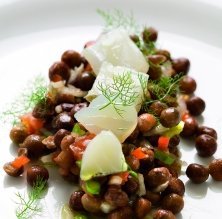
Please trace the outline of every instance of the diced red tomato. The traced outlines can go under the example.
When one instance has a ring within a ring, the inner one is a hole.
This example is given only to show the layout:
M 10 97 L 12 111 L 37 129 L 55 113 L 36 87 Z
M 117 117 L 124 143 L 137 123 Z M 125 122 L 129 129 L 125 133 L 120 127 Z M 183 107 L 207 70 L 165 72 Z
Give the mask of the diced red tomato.
M 30 162 L 30 159 L 24 155 L 20 156 L 16 158 L 15 159 L 15 160 L 11 162 L 11 164 L 13 167 L 18 169 Z
M 31 113 L 29 113 L 24 115 L 20 117 L 22 124 L 26 127 L 27 131 L 29 134 L 33 134 L 37 132 L 42 128 L 44 124 L 44 120 L 35 118 L 36 117 L 33 117 Z
M 141 147 L 138 147 L 138 148 L 132 151 L 131 153 L 135 158 L 139 159 L 143 159 L 147 157 L 147 154 L 143 152 Z
M 94 134 L 88 134 L 88 135 L 77 138 L 75 142 L 74 143 L 69 146 L 71 147 L 69 147 L 73 154 L 75 160 L 81 160 L 82 158 L 83 152 L 84 152 L 86 148 L 89 143 L 95 136 Z
M 124 184 L 128 179 L 129 173 L 127 170 L 126 172 L 118 173 L 117 175 L 121 177 L 123 181 Z
M 159 150 L 163 150 L 166 151 L 168 149 L 170 138 L 165 136 L 160 136 L 158 140 L 158 148 Z
M 188 112 L 185 112 L 182 116 L 181 120 L 184 121 L 191 116 L 190 115 Z

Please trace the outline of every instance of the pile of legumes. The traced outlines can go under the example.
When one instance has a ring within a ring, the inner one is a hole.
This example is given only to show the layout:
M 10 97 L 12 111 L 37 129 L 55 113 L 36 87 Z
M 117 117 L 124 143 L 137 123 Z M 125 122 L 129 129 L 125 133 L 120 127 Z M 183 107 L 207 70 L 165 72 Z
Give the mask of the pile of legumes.
M 217 150 L 217 132 L 212 128 L 198 124 L 195 117 L 201 115 L 205 108 L 204 100 L 194 94 L 197 85 L 195 80 L 188 75 L 190 61 L 186 58 L 172 58 L 169 51 L 156 48 L 155 43 L 159 33 L 152 27 L 144 28 L 141 34 L 131 35 L 121 27 L 101 34 L 96 41 L 86 43 L 81 54 L 73 50 L 68 50 L 63 53 L 60 61 L 55 62 L 49 69 L 49 78 L 50 82 L 44 95 L 35 106 L 33 110 L 21 116 L 20 121 L 11 129 L 10 138 L 18 147 L 18 156 L 12 161 L 5 164 L 4 169 L 7 174 L 14 177 L 25 176 L 29 185 L 34 187 L 39 179 L 45 182 L 50 178 L 46 163 L 52 162 L 57 167 L 59 172 L 64 179 L 79 185 L 79 190 L 73 192 L 67 201 L 68 205 L 63 210 L 63 215 L 71 215 L 70 218 L 91 218 L 95 217 L 113 219 L 135 218 L 174 219 L 184 206 L 183 196 L 185 192 L 184 183 L 179 179 L 182 163 L 178 146 L 180 142 L 180 137 L 193 139 L 198 155 L 202 157 L 211 157 Z M 210 174 L 214 180 L 222 181 L 222 159 L 215 159 L 207 167 L 194 163 L 188 166 L 186 172 L 187 177 L 194 183 L 201 183 L 207 180 Z

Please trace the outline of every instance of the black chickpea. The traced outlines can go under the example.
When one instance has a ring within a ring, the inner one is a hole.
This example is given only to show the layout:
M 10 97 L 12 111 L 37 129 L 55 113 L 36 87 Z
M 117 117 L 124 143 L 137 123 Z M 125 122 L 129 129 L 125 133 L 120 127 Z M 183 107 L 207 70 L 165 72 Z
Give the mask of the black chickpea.
M 23 166 L 19 168 L 14 167 L 11 163 L 12 162 L 7 162 L 9 163 L 5 163 L 3 167 L 4 170 L 9 176 L 16 177 L 20 176 L 24 171 L 24 167 Z
M 178 213 L 183 209 L 184 205 L 184 201 L 182 197 L 177 194 L 172 193 L 170 194 L 169 194 L 163 197 L 162 202 L 162 208 L 168 210 L 170 210 L 173 214 L 177 214 Z
M 145 181 L 148 187 L 148 188 L 152 189 L 156 189 L 156 188 L 161 186 L 162 185 L 166 185 L 167 187 L 166 183 L 169 182 L 171 175 L 169 171 L 166 167 L 156 167 L 158 168 L 154 168 L 148 172 L 148 173 L 145 177 Z M 164 190 L 166 188 L 165 186 Z
M 176 72 L 178 74 L 182 73 L 187 74 L 190 68 L 190 63 L 189 59 L 185 58 L 176 58 L 178 59 L 173 59 L 172 62 L 172 66 L 173 68 Z
M 127 206 L 129 201 L 128 195 L 117 186 L 109 186 L 109 187 L 106 192 L 104 196 L 105 201 L 114 206 L 121 207 Z
M 154 55 L 149 55 L 148 57 L 148 61 L 153 63 L 155 65 L 159 65 L 165 62 L 166 62 L 167 58 L 163 55 L 159 55 L 158 54 Z
M 26 138 L 22 144 L 20 144 L 20 148 L 27 148 L 27 154 L 29 158 L 39 158 L 39 157 L 44 155 L 46 151 L 46 146 L 42 143 L 43 137 L 39 135 L 35 134 L 33 134 L 26 137 Z
M 157 124 L 157 120 L 156 120 L 155 116 L 151 115 L 153 114 L 146 113 L 141 114 L 138 118 L 138 128 L 140 131 L 140 132 L 144 133 L 149 131 Z
M 144 42 L 148 43 L 148 42 L 152 41 L 156 41 L 158 36 L 158 33 L 156 29 L 152 27 L 148 27 L 150 28 L 144 28 L 142 35 L 143 37 Z
M 59 114 L 55 117 L 54 118 L 52 122 L 52 127 L 55 129 L 61 129 L 72 130 L 72 129 L 74 125 L 74 121 L 73 119 L 68 113 L 64 112 Z
M 180 116 L 179 112 L 176 108 L 172 107 L 168 108 L 162 111 L 160 116 L 160 120 L 161 124 L 165 127 L 170 128 L 177 125 L 180 121 Z
M 108 214 L 107 219 L 131 219 L 133 214 L 132 209 L 128 206 L 120 208 L 119 208 L 115 210 Z
M 171 59 L 171 55 L 169 51 L 161 49 L 157 49 L 156 52 L 156 54 L 165 56 L 169 61 Z
M 160 66 L 154 65 L 150 65 L 149 69 L 147 73 L 149 75 L 149 79 L 154 80 L 156 80 L 160 78 L 162 74 L 162 71 Z
M 81 200 L 81 199 L 84 194 L 84 192 L 82 191 L 76 191 L 72 193 L 69 200 L 69 205 L 71 209 L 79 211 L 84 210 Z
M 88 103 L 87 102 L 83 102 L 81 103 L 76 103 L 72 109 L 71 110 L 69 114 L 72 118 L 74 117 L 75 113 L 79 111 L 79 110 L 88 106 Z
M 222 159 L 215 159 L 210 163 L 209 168 L 209 172 L 212 178 L 217 181 L 222 181 Z
M 95 80 L 95 77 L 91 72 L 85 71 L 81 73 L 80 73 L 72 84 L 76 87 L 79 88 L 84 91 L 89 91 L 92 87 Z
M 154 102 L 150 105 L 149 110 L 150 110 L 155 114 L 153 115 L 160 116 L 161 114 L 161 113 L 163 110 L 168 108 L 166 104 L 160 101 L 156 101 Z
M 99 197 L 91 196 L 87 194 L 84 194 L 81 198 L 81 202 L 83 206 L 84 209 L 89 212 L 93 213 L 97 213 L 101 212 L 100 205 L 101 207 L 101 199 Z
M 172 193 L 179 194 L 177 195 L 183 196 L 185 192 L 185 186 L 183 182 L 183 181 L 178 178 L 174 177 L 172 177 L 169 181 L 168 187 L 164 190 L 164 194 L 168 194 Z
M 168 210 L 160 209 L 156 211 L 153 216 L 153 219 L 176 219 L 175 215 L 170 211 Z
M 195 141 L 195 145 L 198 155 L 202 157 L 209 157 L 213 155 L 216 152 L 217 148 L 217 144 L 216 139 L 207 134 L 202 134 L 197 137 Z
M 64 137 L 70 134 L 70 132 L 65 129 L 60 129 L 55 133 L 54 137 L 54 141 L 55 145 L 59 148 L 62 140 Z
M 181 136 L 186 137 L 190 137 L 194 135 L 195 134 L 196 134 L 198 128 L 198 124 L 195 118 L 191 116 L 190 116 L 184 120 L 184 125 L 183 130 L 180 134 Z
M 29 185 L 34 186 L 36 182 L 40 179 L 46 181 L 49 179 L 49 174 L 48 170 L 44 167 L 39 165 L 34 165 L 27 168 L 26 178 Z
M 74 144 L 75 139 L 71 134 L 66 136 L 61 140 L 60 148 L 65 151 L 66 149 L 67 151 L 69 147 L 73 142 Z
M 169 144 L 169 148 L 174 148 L 178 146 L 180 142 L 180 138 L 179 135 L 174 135 L 174 136 L 170 138 Z
M 181 80 L 179 86 L 181 92 L 185 94 L 190 94 L 194 93 L 195 89 L 196 91 L 196 86 L 197 86 L 196 82 L 192 77 L 188 76 L 184 76 Z
M 209 175 L 209 173 L 208 168 L 204 167 L 205 166 L 198 164 L 195 163 L 191 164 L 187 167 L 186 172 L 187 177 L 193 182 L 197 184 L 203 183 L 204 182 L 208 179 Z
M 151 207 L 152 205 L 150 201 L 144 198 L 138 198 L 135 202 L 134 207 L 134 211 L 137 218 L 140 219 L 144 218 L 151 210 Z
M 130 35 L 130 39 L 135 43 L 139 42 L 139 40 L 140 40 L 138 35 L 134 34 L 135 35 Z
M 201 98 L 196 96 L 192 96 L 194 97 L 190 97 L 186 102 L 187 108 L 189 110 L 190 114 L 192 114 L 194 116 L 198 116 L 202 114 L 205 109 L 206 105 L 204 100 Z
M 70 75 L 69 67 L 63 62 L 55 62 L 49 69 L 49 79 L 54 82 L 61 81 L 61 80 L 65 80 L 67 81 L 69 79 Z
M 129 176 L 127 182 L 123 185 L 123 189 L 128 195 L 132 195 L 136 193 L 139 187 L 139 185 L 138 180 L 131 176 Z
M 210 135 L 211 136 L 216 139 L 217 139 L 217 133 L 215 129 L 205 126 L 199 126 L 197 130 L 197 135 L 206 134 Z
M 12 141 L 13 142 L 17 144 L 23 143 L 23 142 L 28 135 L 27 130 L 26 131 L 25 127 L 21 126 L 15 126 L 11 129 L 10 134 L 10 138 Z
M 147 190 L 145 196 L 144 197 L 149 200 L 152 204 L 154 206 L 155 206 L 160 202 L 161 198 L 161 196 L 159 192 L 154 192 Z
M 128 165 L 129 165 L 131 169 L 135 171 L 139 169 L 140 165 L 140 163 L 139 159 L 138 159 L 135 157 L 131 155 L 130 155 L 126 157 L 126 161 Z
M 77 52 L 73 50 L 69 50 L 65 51 L 62 55 L 61 60 L 65 63 L 71 68 L 77 67 L 81 65 L 82 62 L 81 55 Z

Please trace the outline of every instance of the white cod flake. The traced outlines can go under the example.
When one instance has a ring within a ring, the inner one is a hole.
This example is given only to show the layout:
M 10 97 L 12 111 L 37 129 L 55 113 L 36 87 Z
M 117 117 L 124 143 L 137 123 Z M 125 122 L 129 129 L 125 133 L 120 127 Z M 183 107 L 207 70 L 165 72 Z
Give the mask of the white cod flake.
M 111 104 L 103 109 L 100 109 L 107 104 L 107 99 L 102 95 L 100 95 L 91 102 L 89 106 L 78 111 L 75 115 L 76 120 L 82 124 L 88 131 L 95 134 L 99 134 L 103 130 L 109 130 L 113 132 L 117 137 L 121 143 L 124 142 L 127 137 L 133 132 L 136 127 L 137 123 L 137 111 L 133 105 L 129 106 L 118 106 L 122 111 L 122 117 L 118 114 Z
M 83 55 L 91 65 L 96 75 L 99 73 L 101 65 L 105 61 L 110 63 L 116 66 L 124 66 L 144 73 L 148 73 L 149 65 L 141 51 L 139 49 L 131 39 L 126 31 L 120 28 L 111 31 L 102 35 L 93 46 L 88 47 L 83 50 Z
M 134 90 L 135 92 L 138 96 L 134 102 L 134 106 L 135 106 L 137 111 L 139 111 L 141 106 L 142 101 L 144 96 L 144 91 L 142 87 L 140 82 L 139 77 L 142 77 L 146 84 L 148 81 L 148 75 L 144 73 L 135 71 L 135 70 L 126 67 L 118 66 L 114 66 L 110 63 L 104 62 L 101 67 L 100 70 L 99 74 L 97 76 L 92 88 L 85 97 L 87 101 L 92 101 L 94 98 L 102 93 L 98 88 L 98 83 L 105 85 L 106 87 L 113 83 L 113 77 L 116 76 L 120 76 L 127 73 L 128 72 L 130 72 L 132 80 L 133 80 L 134 84 Z

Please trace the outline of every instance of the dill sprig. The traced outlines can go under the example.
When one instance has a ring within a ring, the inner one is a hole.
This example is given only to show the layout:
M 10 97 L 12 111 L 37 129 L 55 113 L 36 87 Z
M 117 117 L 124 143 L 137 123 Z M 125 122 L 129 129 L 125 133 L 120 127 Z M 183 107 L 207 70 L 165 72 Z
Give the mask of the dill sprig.
M 166 101 L 166 97 L 170 96 L 174 97 L 177 93 L 179 88 L 179 83 L 183 76 L 182 74 L 179 74 L 174 77 L 163 76 L 158 80 L 149 80 L 148 86 L 148 90 L 155 96 L 155 100 L 149 99 L 145 100 L 142 107 L 146 110 L 148 110 L 148 106 L 152 103 L 157 100 L 165 102 Z
M 106 11 L 99 9 L 97 9 L 97 13 L 102 17 L 105 23 L 104 27 L 104 31 L 106 32 L 120 27 L 128 31 L 128 33 L 137 37 L 137 41 L 135 43 L 142 53 L 146 56 L 155 53 L 156 47 L 155 42 L 151 41 L 144 41 L 141 35 L 142 30 L 142 26 L 137 24 L 137 23 L 132 12 L 128 15 L 123 13 L 122 11 L 117 9 L 110 11 Z M 146 27 L 144 27 L 145 31 Z
M 138 97 L 138 95 L 135 91 L 135 84 L 133 80 L 132 81 L 131 72 L 129 71 L 127 72 L 122 73 L 124 74 L 114 75 L 113 78 L 113 83 L 109 84 L 108 85 L 101 82 L 98 82 L 97 88 L 101 91 L 103 95 L 108 101 L 108 103 L 101 107 L 100 110 L 104 109 L 110 105 L 112 105 L 115 110 L 118 114 L 118 115 L 122 117 L 123 115 L 124 109 L 123 111 L 122 106 L 129 106 L 133 105 L 133 104 Z
M 18 208 L 16 210 L 16 217 L 19 219 L 27 219 L 37 214 L 40 214 L 42 209 L 40 204 L 39 202 L 47 188 L 47 182 L 40 177 L 38 178 L 37 178 L 36 182 L 32 188 L 28 193 L 27 195 L 22 195 L 20 192 L 16 193 L 17 199 L 18 197 L 18 202 L 15 202 L 18 204 Z
M 97 9 L 97 13 L 102 17 L 105 23 L 105 25 L 104 30 L 107 31 L 121 27 L 130 32 L 131 33 L 137 33 L 140 31 L 140 27 L 136 22 L 134 16 L 132 12 L 128 15 L 124 14 L 121 10 L 116 9 L 112 11 L 106 11 L 99 9 Z
M 20 95 L 9 105 L 7 107 L 3 112 L 0 112 L 0 120 L 4 123 L 10 123 L 13 125 L 17 124 L 19 121 L 19 117 L 24 114 L 32 110 L 36 104 L 40 103 L 43 104 L 46 102 L 47 86 L 45 80 L 45 78 L 39 75 L 32 80 L 28 82 L 28 85 Z

